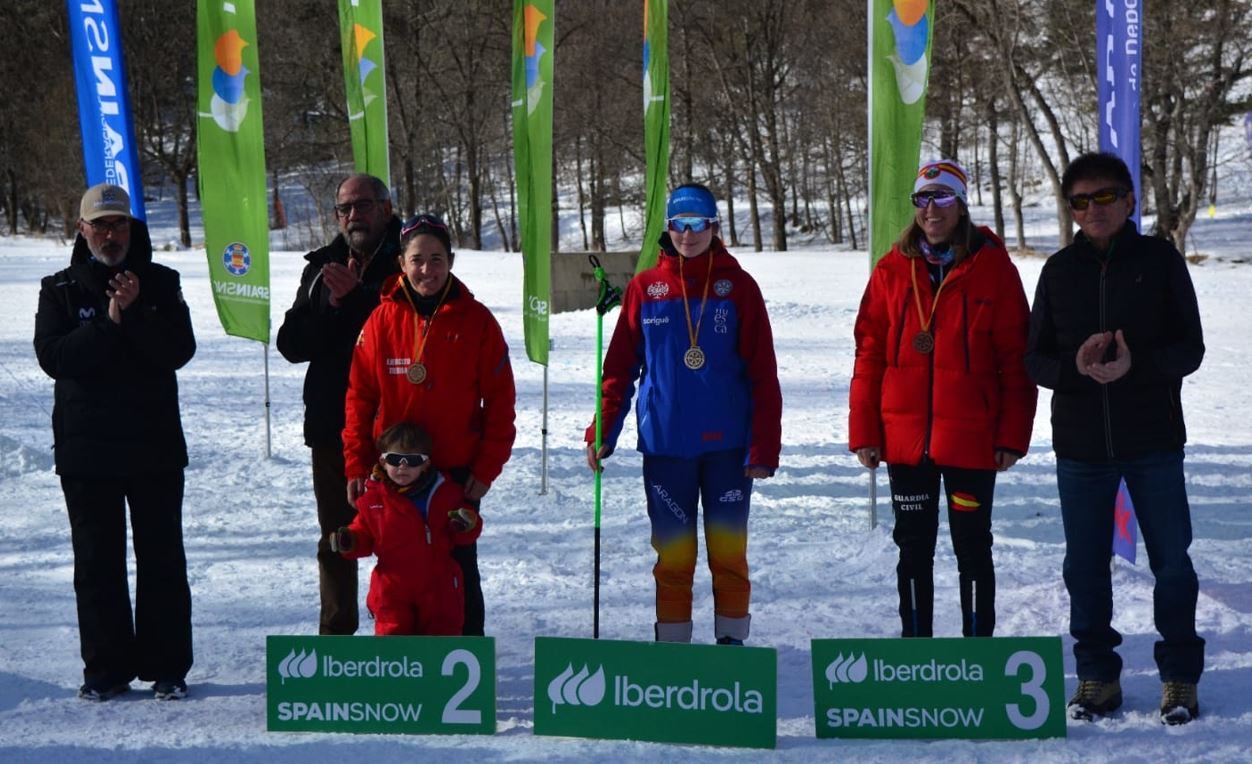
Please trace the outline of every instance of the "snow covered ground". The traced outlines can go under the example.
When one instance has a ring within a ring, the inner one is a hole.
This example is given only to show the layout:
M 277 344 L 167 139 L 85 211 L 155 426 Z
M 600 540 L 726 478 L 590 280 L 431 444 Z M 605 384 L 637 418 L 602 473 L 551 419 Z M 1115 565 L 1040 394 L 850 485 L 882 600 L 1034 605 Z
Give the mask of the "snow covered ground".
M 687 760 L 1032 761 L 1252 761 L 1252 427 L 1248 426 L 1252 268 L 1242 264 L 1252 240 L 1252 195 L 1243 190 L 1241 203 L 1224 203 L 1216 219 L 1197 221 L 1193 248 L 1211 257 L 1191 269 L 1200 299 L 1208 349 L 1203 368 L 1184 383 L 1190 438 L 1186 471 L 1196 533 L 1192 553 L 1200 578 L 1199 627 L 1208 644 L 1198 723 L 1165 729 L 1157 720 L 1150 575 L 1142 549 L 1138 568 L 1117 563 L 1115 625 L 1125 636 L 1124 711 L 1094 724 L 1070 724 L 1068 739 L 1042 742 L 818 742 L 814 737 L 808 641 L 818 637 L 890 637 L 897 632 L 890 518 L 871 531 L 867 522 L 867 474 L 845 450 L 847 393 L 853 353 L 851 326 L 867 273 L 865 253 L 827 249 L 737 255 L 762 285 L 773 321 L 785 404 L 783 465 L 776 478 L 756 484 L 750 546 L 754 595 L 752 643 L 779 650 L 779 749 L 773 753 L 533 737 L 531 732 L 534 636 L 587 637 L 591 633 L 592 483 L 582 459 L 581 435 L 593 408 L 594 312 L 555 315 L 551 323 L 549 491 L 539 496 L 542 369 L 525 360 L 521 336 L 519 256 L 495 252 L 460 252 L 454 270 L 498 316 L 511 346 L 518 387 L 518 437 L 512 460 L 484 503 L 487 526 L 480 548 L 490 634 L 497 639 L 499 730 L 494 737 L 421 738 L 266 733 L 264 636 L 317 631 L 316 523 L 301 425 L 303 368 L 270 353 L 274 459 L 265 460 L 261 345 L 223 335 L 213 307 L 203 251 L 158 252 L 157 260 L 181 271 L 200 348 L 180 376 L 183 417 L 191 454 L 185 508 L 185 532 L 194 607 L 196 658 L 186 701 L 157 704 L 140 692 L 100 705 L 75 699 L 80 674 L 68 526 L 50 452 L 52 384 L 35 364 L 31 342 L 39 279 L 68 262 L 68 244 L 27 238 L 0 238 L 0 490 L 5 508 L 0 537 L 0 759 L 14 760 L 242 760 L 251 761 L 396 760 L 431 755 L 447 760 Z M 1063 546 L 1044 392 L 1029 456 L 999 480 L 995 516 L 999 635 L 1065 634 L 1068 605 L 1060 574 Z M 605 482 L 602 636 L 649 640 L 653 618 L 650 550 L 636 452 L 626 446 L 610 460 Z M 936 564 L 936 634 L 958 634 L 956 568 L 944 527 Z M 298 252 L 276 252 L 272 260 L 275 327 L 294 294 L 303 260 Z M 712 616 L 707 569 L 697 570 L 695 638 L 712 641 Z M 1046 252 L 1056 243 L 1052 212 L 1044 207 L 1031 214 L 1031 245 Z M 156 211 L 154 241 L 175 239 L 168 210 Z M 1030 295 L 1043 259 L 1016 260 Z M 1066 636 L 1067 693 L 1075 680 Z

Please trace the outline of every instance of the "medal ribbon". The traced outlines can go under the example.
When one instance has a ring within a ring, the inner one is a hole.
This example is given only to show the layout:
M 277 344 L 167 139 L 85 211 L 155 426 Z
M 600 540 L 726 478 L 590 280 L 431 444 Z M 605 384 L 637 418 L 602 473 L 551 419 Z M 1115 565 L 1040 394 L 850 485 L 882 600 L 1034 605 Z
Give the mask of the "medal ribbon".
M 702 322 L 704 309 L 711 280 L 711 274 L 713 262 L 713 252 L 708 251 L 708 270 L 700 304 L 700 315 L 693 328 L 688 301 L 688 297 L 683 274 L 683 261 L 687 258 L 680 256 L 679 260 L 680 282 L 684 305 L 684 310 L 690 342 L 692 348 L 698 347 L 697 342 L 700 326 Z
M 938 302 L 939 296 L 949 279 L 945 279 L 940 284 L 934 295 L 929 316 L 927 317 L 922 307 L 920 295 L 917 284 L 916 273 L 916 264 L 917 258 L 910 258 L 910 272 L 915 300 L 922 332 L 929 334 L 930 327 L 934 317 L 934 313 Z
M 414 312 L 414 337 L 413 364 L 420 363 L 428 337 L 430 328 L 433 324 L 439 310 L 449 292 L 453 276 L 449 273 L 439 300 L 431 314 L 430 318 L 424 321 L 418 312 L 415 302 L 409 292 L 409 284 L 401 283 L 401 288 Z M 399 277 L 402 281 L 407 278 L 402 273 Z

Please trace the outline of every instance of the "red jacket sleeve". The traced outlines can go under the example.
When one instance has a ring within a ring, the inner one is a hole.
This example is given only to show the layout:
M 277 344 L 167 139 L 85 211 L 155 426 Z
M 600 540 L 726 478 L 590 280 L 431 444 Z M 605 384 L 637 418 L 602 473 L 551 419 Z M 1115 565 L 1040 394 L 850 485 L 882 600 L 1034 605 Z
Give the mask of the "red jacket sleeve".
M 372 522 L 376 516 L 375 512 L 368 507 L 372 504 L 379 504 L 381 500 L 376 491 L 371 490 L 359 497 L 356 503 L 357 512 L 353 520 L 348 527 L 353 535 L 353 547 L 351 551 L 339 553 L 347 559 L 357 559 L 371 556 L 374 552 L 375 535 Z
M 641 299 L 638 279 L 633 279 L 626 288 L 618 318 L 604 362 L 601 387 L 602 401 L 602 444 L 608 446 L 608 454 L 614 451 L 634 394 L 635 387 L 643 362 L 643 336 L 641 320 Z M 595 441 L 595 416 L 585 432 L 585 442 L 593 445 Z
M 850 388 L 849 413 L 849 449 L 853 451 L 865 447 L 881 447 L 885 446 L 881 413 L 882 384 L 886 366 L 889 321 L 886 288 L 887 268 L 875 267 L 863 295 L 854 328 L 856 347 L 854 368 Z
M 483 307 L 483 319 L 486 323 L 478 358 L 478 376 L 483 409 L 483 431 L 471 467 L 471 472 L 477 480 L 490 484 L 498 477 L 510 456 L 516 433 L 515 424 L 515 385 L 508 348 L 499 325 L 490 311 Z
M 378 346 L 380 340 L 379 321 L 380 308 L 375 310 L 363 327 L 354 350 L 345 402 L 345 425 L 342 435 L 345 460 L 345 473 L 348 480 L 368 477 L 378 457 L 374 444 L 373 428 L 380 401 L 380 387 L 378 354 L 382 351 Z
M 1006 262 L 1000 280 L 999 293 L 1007 298 L 998 301 L 992 337 L 999 371 L 1000 401 L 994 446 L 1023 455 L 1028 451 L 1037 402 L 1037 387 L 1026 372 L 1025 359 L 1030 311 L 1018 271 L 1011 262 Z
M 744 299 L 738 343 L 738 351 L 745 364 L 752 396 L 751 417 L 751 440 L 746 464 L 776 469 L 780 463 L 782 399 L 777 370 L 777 365 L 771 327 L 764 300 L 757 283 L 745 274 L 747 294 Z

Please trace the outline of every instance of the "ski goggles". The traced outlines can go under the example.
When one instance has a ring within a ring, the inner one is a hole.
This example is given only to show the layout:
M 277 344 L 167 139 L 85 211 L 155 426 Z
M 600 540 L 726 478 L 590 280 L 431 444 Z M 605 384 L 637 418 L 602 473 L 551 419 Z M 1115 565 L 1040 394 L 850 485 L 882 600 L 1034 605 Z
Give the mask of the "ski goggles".
M 1122 188 L 1107 188 L 1090 193 L 1083 193 L 1070 195 L 1067 200 L 1069 207 L 1075 211 L 1085 211 L 1093 201 L 1097 206 L 1108 206 L 1128 195 L 1129 190 Z
M 386 464 L 395 467 L 407 466 L 408 467 L 420 467 L 426 464 L 430 458 L 428 455 L 420 453 L 386 452 L 381 455 Z
M 920 209 L 925 209 L 932 201 L 938 208 L 949 208 L 959 200 L 955 193 L 949 190 L 924 190 L 913 193 L 910 198 L 914 206 Z
M 685 231 L 689 231 L 693 233 L 701 233 L 713 225 L 717 223 L 717 218 L 685 216 L 667 218 L 667 224 L 668 230 L 675 233 L 681 233 Z
M 401 239 L 405 238 L 415 231 L 424 230 L 431 230 L 438 231 L 446 236 L 448 231 L 447 225 L 436 215 L 429 213 L 423 213 L 411 218 L 402 225 L 401 232 Z

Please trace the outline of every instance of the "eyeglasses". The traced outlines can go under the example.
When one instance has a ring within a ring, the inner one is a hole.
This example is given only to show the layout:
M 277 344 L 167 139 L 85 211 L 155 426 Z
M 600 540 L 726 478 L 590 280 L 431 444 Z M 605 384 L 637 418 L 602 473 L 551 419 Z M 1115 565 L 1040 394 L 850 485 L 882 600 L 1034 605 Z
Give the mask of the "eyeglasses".
M 346 218 L 354 211 L 361 216 L 370 213 L 379 202 L 379 200 L 368 198 L 357 200 L 353 202 L 334 204 L 335 213 L 341 217 Z
M 381 455 L 387 465 L 395 467 L 407 466 L 410 467 L 420 467 L 426 464 L 430 458 L 428 455 L 420 453 L 386 452 Z
M 1067 200 L 1071 209 L 1075 211 L 1085 211 L 1092 202 L 1100 206 L 1107 206 L 1127 196 L 1130 190 L 1122 188 L 1106 188 L 1090 193 L 1083 193 L 1070 195 Z
M 406 238 L 412 233 L 421 229 L 432 229 L 444 232 L 446 233 L 448 229 L 446 224 L 436 215 L 429 213 L 424 213 L 413 217 L 404 223 L 401 229 L 401 239 Z
M 711 226 L 717 223 L 717 218 L 685 216 L 673 217 L 667 219 L 668 230 L 675 233 L 681 233 L 685 231 L 689 231 L 693 233 L 701 233 Z
M 126 217 L 121 217 L 111 222 L 101 219 L 86 221 L 96 235 L 106 235 L 109 233 L 113 233 L 117 234 L 129 229 L 131 219 Z
M 914 206 L 920 209 L 925 209 L 932 201 L 938 208 L 947 208 L 952 206 L 958 201 L 958 197 L 952 191 L 946 190 L 923 190 L 912 194 L 910 197 Z

